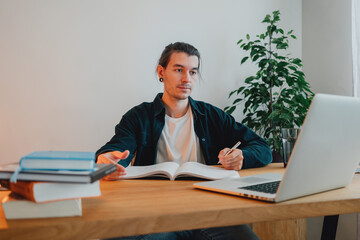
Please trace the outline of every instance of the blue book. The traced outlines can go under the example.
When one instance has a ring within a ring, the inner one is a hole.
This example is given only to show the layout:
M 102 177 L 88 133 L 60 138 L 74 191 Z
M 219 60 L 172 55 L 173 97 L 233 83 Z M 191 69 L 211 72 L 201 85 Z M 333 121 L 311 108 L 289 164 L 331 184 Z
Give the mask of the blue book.
M 60 171 L 53 170 L 49 171 L 43 170 L 32 170 L 20 171 L 16 177 L 15 182 L 16 180 L 29 181 L 40 181 L 53 182 L 76 183 L 92 183 L 111 173 L 116 171 L 117 166 L 113 164 L 96 164 L 94 171 Z M 2 179 L 6 180 L 10 180 L 16 170 L 17 171 L 19 168 L 19 164 L 17 163 L 15 164 L 8 164 L 0 165 L 0 182 Z
M 95 164 L 95 153 L 91 152 L 65 151 L 36 151 L 22 157 L 19 164 L 22 171 L 31 170 L 60 170 L 83 171 L 93 171 Z

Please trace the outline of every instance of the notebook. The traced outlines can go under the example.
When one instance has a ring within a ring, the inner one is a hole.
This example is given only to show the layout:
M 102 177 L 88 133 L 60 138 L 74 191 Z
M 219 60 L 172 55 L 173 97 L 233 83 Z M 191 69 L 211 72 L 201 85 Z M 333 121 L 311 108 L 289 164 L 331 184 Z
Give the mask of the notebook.
M 360 160 L 360 99 L 351 97 L 323 94 L 316 94 L 309 109 L 301 130 L 294 147 L 284 174 L 269 173 L 228 180 L 221 180 L 197 183 L 193 184 L 195 188 L 213 191 L 273 202 L 279 202 L 308 195 L 348 186 L 347 185 L 351 182 Z M 258 191 L 259 184 L 274 185 L 278 185 L 277 191 L 273 192 L 269 190 L 270 186 L 262 186 L 265 190 Z

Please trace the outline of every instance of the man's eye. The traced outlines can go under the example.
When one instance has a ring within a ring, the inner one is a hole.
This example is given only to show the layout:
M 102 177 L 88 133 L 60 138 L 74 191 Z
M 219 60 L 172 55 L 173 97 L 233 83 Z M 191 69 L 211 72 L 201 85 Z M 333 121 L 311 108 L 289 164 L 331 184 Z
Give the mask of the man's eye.
M 196 75 L 197 73 L 197 71 L 191 71 L 190 74 L 192 75 Z
M 177 69 L 174 71 L 178 72 L 182 72 L 182 69 Z

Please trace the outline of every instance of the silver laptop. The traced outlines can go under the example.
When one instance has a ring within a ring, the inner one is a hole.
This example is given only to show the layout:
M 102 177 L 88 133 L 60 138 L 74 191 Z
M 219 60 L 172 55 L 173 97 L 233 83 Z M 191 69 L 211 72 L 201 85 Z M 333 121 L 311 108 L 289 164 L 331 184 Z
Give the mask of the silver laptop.
M 279 202 L 303 196 L 339 188 L 347 186 L 351 182 L 360 160 L 360 99 L 351 97 L 339 96 L 323 94 L 316 94 L 312 102 L 289 160 L 285 174 L 270 173 L 232 179 L 195 183 L 193 187 L 201 189 L 236 195 L 256 199 L 274 202 Z M 277 190 L 271 191 L 271 185 L 278 185 Z

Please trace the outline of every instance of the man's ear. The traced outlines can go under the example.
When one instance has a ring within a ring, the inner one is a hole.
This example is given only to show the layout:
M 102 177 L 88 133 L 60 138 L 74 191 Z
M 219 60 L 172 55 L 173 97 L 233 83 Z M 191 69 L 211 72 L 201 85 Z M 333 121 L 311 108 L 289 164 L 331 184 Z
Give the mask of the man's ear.
M 164 76 L 164 72 L 165 70 L 163 66 L 159 65 L 157 67 L 157 74 L 159 78 L 163 78 Z

